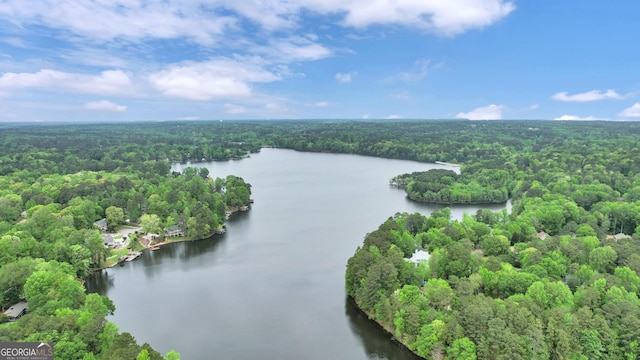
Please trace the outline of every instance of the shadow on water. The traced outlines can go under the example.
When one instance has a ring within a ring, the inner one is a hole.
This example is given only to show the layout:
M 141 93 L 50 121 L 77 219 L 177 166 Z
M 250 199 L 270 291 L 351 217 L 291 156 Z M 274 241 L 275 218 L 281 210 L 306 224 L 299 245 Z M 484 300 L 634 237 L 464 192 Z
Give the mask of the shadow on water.
M 94 273 L 89 276 L 85 279 L 86 281 L 85 285 L 86 289 L 97 289 L 93 291 L 86 290 L 89 293 L 95 292 L 102 293 L 107 289 L 114 286 L 114 279 L 108 275 L 109 269 L 104 269 Z
M 169 261 L 187 265 L 191 268 L 197 268 L 205 256 L 214 256 L 217 249 L 225 243 L 226 234 L 214 235 L 208 238 L 197 240 L 183 241 L 165 245 L 154 251 L 149 249 L 143 250 L 143 255 L 138 261 L 142 263 L 143 271 L 147 277 L 153 277 L 158 275 L 158 271 L 157 267 Z
M 404 346 L 395 340 L 391 341 L 392 335 L 383 330 L 378 324 L 368 318 L 366 314 L 359 309 L 351 298 L 347 296 L 345 299 L 345 312 L 349 320 L 349 324 L 351 329 L 363 345 L 369 359 L 409 360 L 417 360 L 422 359 L 410 351 Z
M 87 293 L 95 293 L 106 294 L 110 288 L 114 288 L 114 274 L 119 271 L 125 271 L 128 269 L 118 269 L 121 267 L 129 267 L 142 268 L 144 275 L 148 278 L 154 278 L 162 275 L 158 273 L 158 267 L 167 262 L 181 263 L 187 265 L 191 268 L 196 268 L 205 264 L 212 260 L 204 259 L 207 255 L 215 258 L 216 250 L 225 243 L 226 234 L 222 234 L 199 240 L 192 240 L 174 243 L 161 246 L 159 250 L 144 249 L 141 256 L 132 262 L 123 264 L 97 272 L 88 277 L 85 284 Z

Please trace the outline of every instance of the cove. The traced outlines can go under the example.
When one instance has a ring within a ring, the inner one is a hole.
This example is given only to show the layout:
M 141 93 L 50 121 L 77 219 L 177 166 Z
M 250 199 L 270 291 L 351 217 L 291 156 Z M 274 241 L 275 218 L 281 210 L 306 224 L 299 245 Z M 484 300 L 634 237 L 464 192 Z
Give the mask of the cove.
M 441 207 L 413 202 L 407 199 L 403 190 L 390 187 L 389 180 L 395 175 L 438 168 L 454 169 L 448 166 L 350 155 L 299 152 L 280 149 L 264 149 L 250 158 L 234 161 L 193 164 L 208 167 L 211 177 L 223 177 L 230 174 L 240 176 L 250 183 L 255 201 L 250 211 L 234 214 L 227 224 L 227 233 L 207 240 L 170 244 L 156 251 L 145 250 L 142 257 L 121 267 L 112 268 L 87 280 L 88 291 L 108 295 L 116 304 L 116 314 L 110 318 L 121 330 L 132 333 L 140 343 L 148 342 L 162 354 L 173 348 L 185 359 L 372 359 L 408 360 L 416 357 L 365 317 L 347 298 L 344 289 L 344 276 L 346 263 L 366 234 L 376 229 L 384 220 L 398 212 L 419 212 L 426 215 Z M 451 217 L 460 219 L 465 212 L 474 213 L 479 206 L 454 206 Z M 491 205 L 484 207 L 498 212 L 503 206 Z M 178 171 L 190 165 L 175 164 L 173 170 Z

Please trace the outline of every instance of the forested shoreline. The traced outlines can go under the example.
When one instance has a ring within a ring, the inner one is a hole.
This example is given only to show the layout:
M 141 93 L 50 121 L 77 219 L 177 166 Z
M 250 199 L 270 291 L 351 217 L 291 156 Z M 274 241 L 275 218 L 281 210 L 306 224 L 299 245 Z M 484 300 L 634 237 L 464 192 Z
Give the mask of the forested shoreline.
M 0 302 L 5 309 L 25 299 L 28 305 L 28 313 L 11 323 L 3 313 L 0 317 L 0 337 L 1 341 L 48 341 L 54 343 L 56 359 L 179 359 L 179 354 L 172 350 L 163 357 L 148 344 L 138 345 L 132 335 L 119 332 L 116 325 L 105 320 L 116 309 L 107 297 L 84 293 L 83 280 L 93 272 L 117 262 L 122 256 L 151 244 L 135 241 L 149 233 L 147 237 L 162 242 L 170 228 L 181 237 L 170 239 L 205 239 L 221 228 L 229 212 L 250 202 L 251 186 L 241 178 L 231 175 L 221 178 L 211 178 L 206 168 L 187 167 L 182 173 L 170 172 L 170 161 L 144 158 L 140 151 L 147 146 L 145 142 L 126 144 L 128 153 L 121 147 L 112 150 L 120 153 L 116 160 L 97 154 L 102 142 L 121 135 L 104 128 L 100 137 L 73 127 L 44 127 L 39 135 L 28 136 L 21 142 L 13 131 L 33 131 L 22 127 L 3 132 L 2 176 L 0 180 Z M 105 245 L 119 227 L 134 225 L 138 230 L 124 247 L 113 249 Z M 30 141 L 39 145 L 48 146 L 46 150 L 14 147 L 17 142 L 23 146 Z M 225 152 L 224 157 L 238 158 L 245 155 L 247 150 Z M 101 219 L 109 233 L 105 235 L 95 223 Z M 60 129 L 59 136 L 49 138 L 48 130 L 55 134 Z M 68 139 L 59 139 L 63 132 Z
M 409 347 L 424 356 L 459 358 L 635 358 L 639 352 L 636 338 L 640 331 L 638 299 L 640 252 L 636 230 L 640 221 L 640 125 L 630 122 L 478 121 L 447 121 L 247 121 L 13 126 L 0 124 L 0 287 L 3 305 L 26 297 L 33 312 L 17 321 L 0 325 L 0 341 L 54 341 L 61 359 L 101 359 L 134 358 L 142 353 L 154 360 L 163 358 L 148 345 L 139 346 L 130 334 L 118 334 L 116 326 L 104 320 L 114 309 L 108 298 L 85 294 L 79 279 L 108 255 L 92 222 L 110 213 L 116 227 L 126 219 L 136 221 L 146 215 L 146 224 L 162 228 L 180 224 L 194 238 L 205 237 L 222 224 L 225 208 L 247 203 L 251 187 L 240 178 L 211 179 L 205 171 L 192 168 L 180 174 L 170 172 L 170 163 L 241 159 L 265 146 L 307 151 L 345 153 L 428 162 L 461 163 L 460 176 L 447 173 L 397 174 L 411 199 L 445 204 L 513 201 L 512 215 L 483 210 L 454 222 L 444 210 L 428 218 L 417 214 L 398 214 L 369 235 L 349 263 L 346 278 L 348 295 Z M 404 260 L 421 247 L 432 253 L 429 262 L 418 267 Z M 164 356 L 175 360 L 176 353 Z

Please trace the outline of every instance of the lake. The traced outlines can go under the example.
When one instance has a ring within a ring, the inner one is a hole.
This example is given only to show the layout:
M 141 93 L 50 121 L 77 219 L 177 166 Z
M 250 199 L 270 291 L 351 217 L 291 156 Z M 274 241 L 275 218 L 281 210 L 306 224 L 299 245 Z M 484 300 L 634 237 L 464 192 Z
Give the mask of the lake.
M 110 268 L 87 281 L 88 291 L 108 295 L 116 305 L 116 314 L 110 318 L 121 330 L 132 333 L 141 344 L 147 342 L 163 354 L 173 348 L 187 359 L 386 359 L 395 360 L 416 359 L 413 355 L 360 313 L 345 296 L 344 275 L 347 260 L 362 243 L 365 235 L 397 212 L 419 212 L 426 215 L 441 207 L 408 201 L 403 190 L 390 187 L 389 180 L 395 175 L 434 168 L 452 168 L 441 165 L 349 155 L 298 152 L 280 149 L 265 149 L 247 159 L 225 162 L 198 163 L 193 166 L 208 167 L 211 177 L 240 176 L 250 183 L 255 202 L 249 212 L 234 214 L 227 224 L 227 233 L 205 240 L 173 244 L 156 251 L 145 250 L 142 257 L 121 267 Z M 477 206 L 457 206 L 452 208 L 452 217 L 460 219 L 465 212 L 475 213 Z M 178 171 L 190 165 L 176 163 L 171 170 Z M 498 212 L 504 206 L 490 205 L 485 207 Z

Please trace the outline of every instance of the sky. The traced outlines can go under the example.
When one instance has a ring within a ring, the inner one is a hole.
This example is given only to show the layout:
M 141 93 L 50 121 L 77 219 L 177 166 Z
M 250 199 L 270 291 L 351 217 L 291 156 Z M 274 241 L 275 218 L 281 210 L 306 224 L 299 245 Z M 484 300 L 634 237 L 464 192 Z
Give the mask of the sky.
M 0 122 L 99 121 L 266 119 L 457 119 L 640 120 L 640 0 L 595 1 L 519 0 L 26 0 L 0 0 Z

